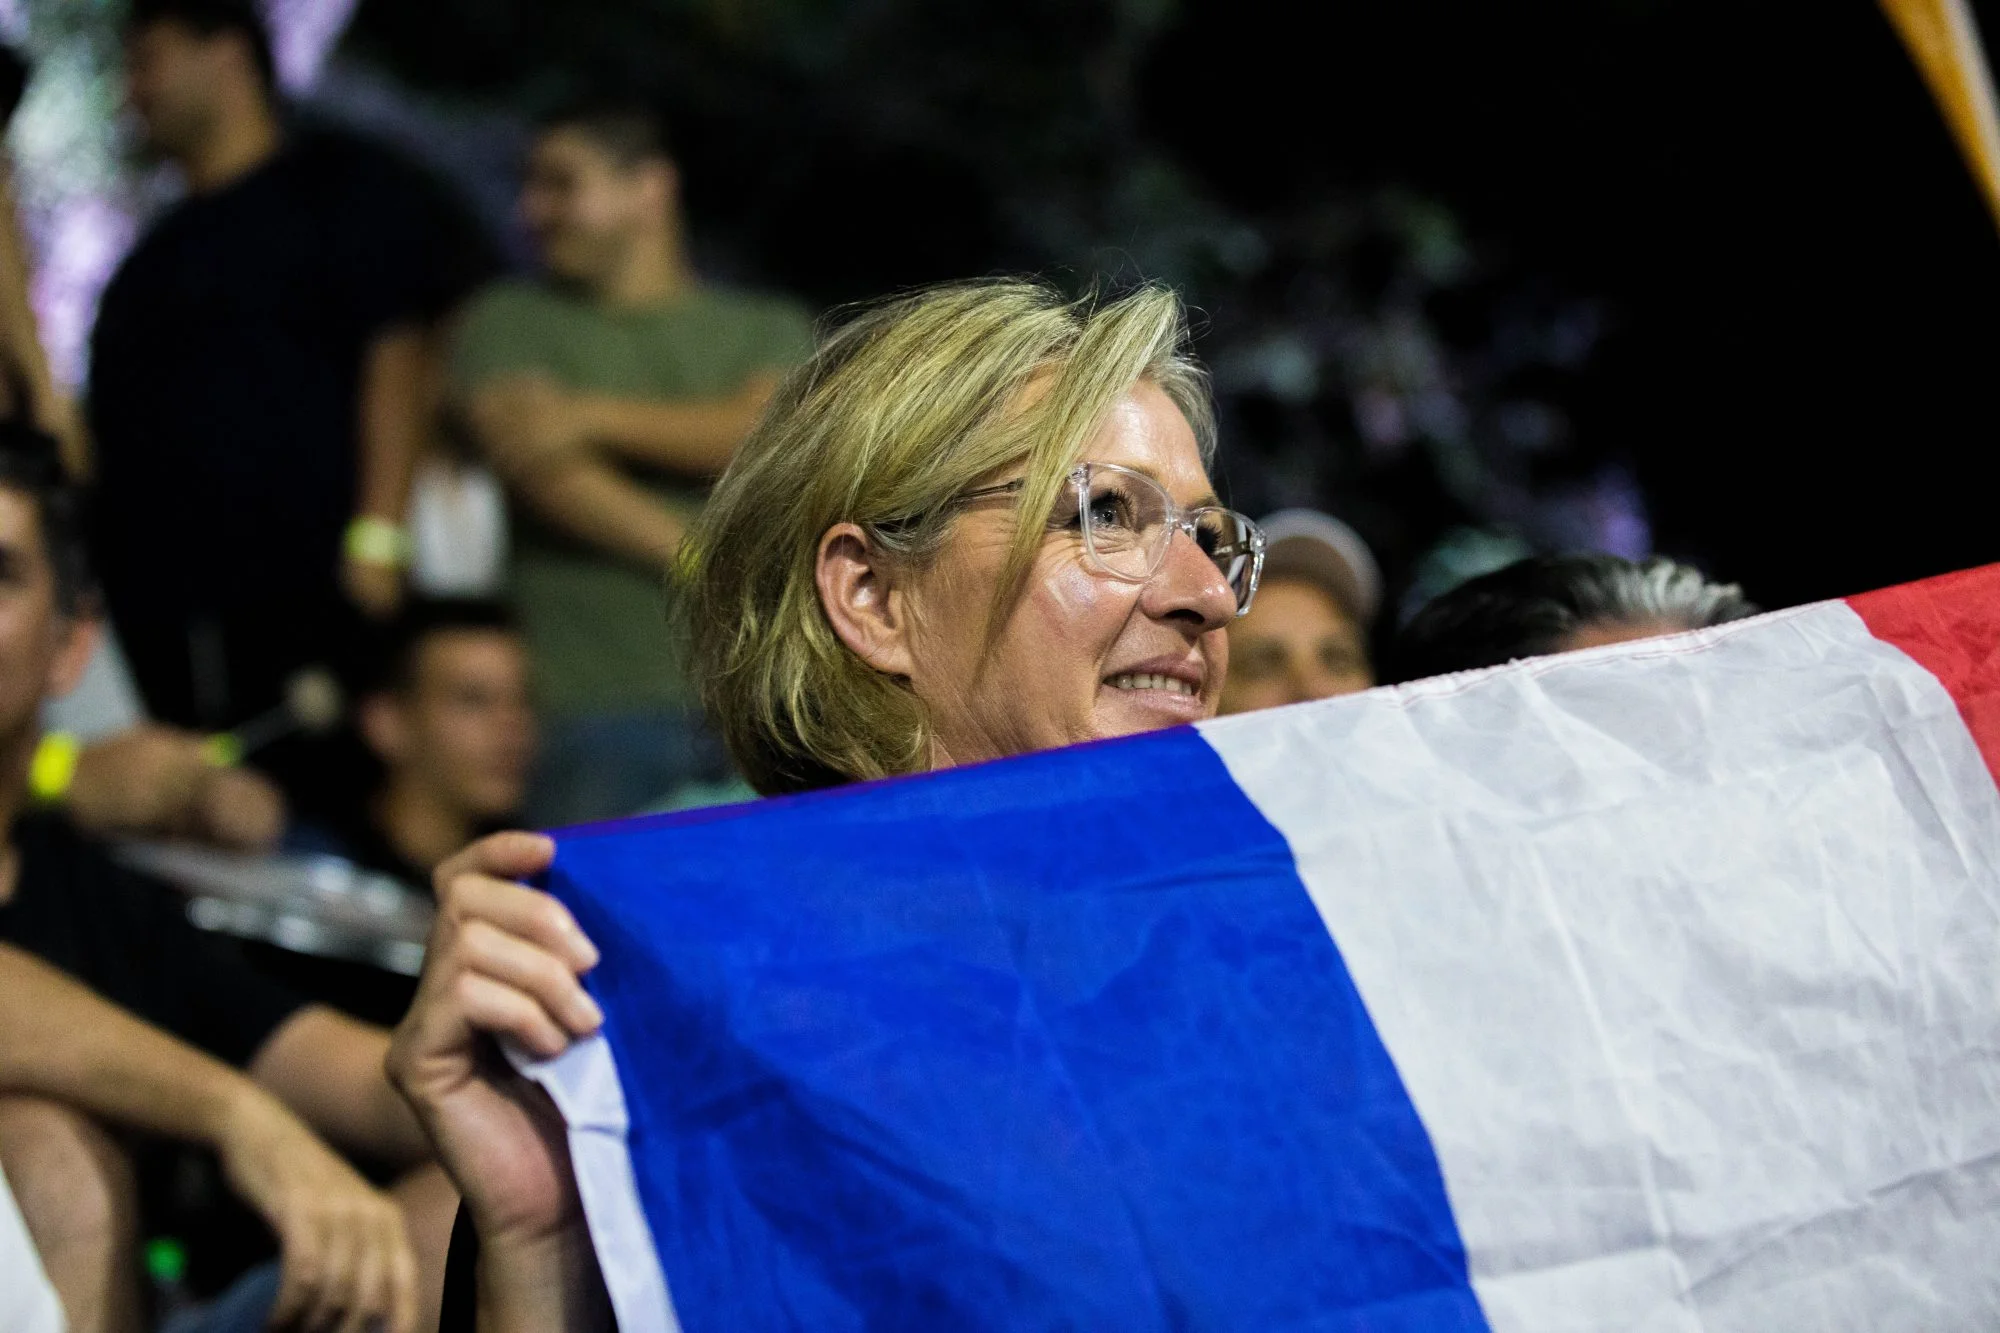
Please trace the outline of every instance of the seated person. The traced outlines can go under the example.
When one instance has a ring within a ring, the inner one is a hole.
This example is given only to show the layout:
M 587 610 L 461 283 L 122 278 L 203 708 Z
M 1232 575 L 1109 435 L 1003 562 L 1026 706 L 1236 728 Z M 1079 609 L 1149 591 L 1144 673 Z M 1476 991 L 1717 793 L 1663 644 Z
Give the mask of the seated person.
M 383 776 L 350 840 L 350 860 L 426 887 L 436 865 L 474 839 L 517 820 L 535 747 L 535 719 L 530 698 L 525 645 L 506 608 L 486 601 L 433 600 L 413 602 L 394 628 L 381 676 L 358 703 L 358 726 L 367 748 L 381 765 Z
M 218 1154 L 234 1186 L 279 1238 L 281 1268 L 249 1275 L 193 1327 L 201 1330 L 282 1325 L 315 1312 L 339 1310 L 401 1330 L 415 1326 L 416 1274 L 402 1213 L 393 1200 L 371 1187 L 273 1095 L 237 1071 L 154 1028 L 25 953 L 0 944 L 0 1157 L 21 1183 L 19 1215 L 0 1186 L 0 1328 L 37 1307 L 10 1303 L 35 1294 L 44 1273 L 71 1331 L 137 1327 L 139 1300 L 133 1186 L 120 1149 L 99 1124 L 201 1144 Z M 256 1322 L 224 1320 L 225 1311 L 243 1311 L 249 1297 Z M 10 1239 L 33 1242 L 29 1254 L 7 1253 Z
M 1363 691 L 1375 684 L 1369 651 L 1369 633 L 1380 603 L 1381 579 L 1371 552 L 1353 528 L 1330 516 L 1310 510 L 1292 509 L 1273 514 L 1260 522 L 1268 541 L 1258 597 L 1248 612 L 1229 626 L 1230 667 L 1220 711 L 1237 713 Z
M 482 601 L 414 601 L 393 627 L 378 680 L 358 702 L 357 721 L 363 741 L 381 768 L 381 780 L 344 827 L 303 827 L 290 840 L 295 849 L 327 851 L 413 886 L 428 887 L 434 866 L 477 837 L 516 822 L 534 752 L 535 722 L 528 690 L 526 650 L 504 606 Z M 387 1025 L 399 1021 L 414 990 L 414 979 L 361 964 L 312 957 L 258 945 L 250 951 L 260 967 L 296 988 L 359 1018 Z
M 387 1033 L 301 999 L 255 973 L 225 941 L 193 929 L 173 891 L 115 862 L 57 811 L 24 809 L 43 697 L 69 689 L 89 658 L 95 637 L 94 598 L 80 539 L 76 496 L 65 482 L 51 441 L 38 448 L 10 438 L 0 449 L 0 830 L 0 941 L 37 955 L 123 1008 L 244 1073 L 328 1141 L 406 1174 L 397 1185 L 427 1292 L 435 1292 L 452 1204 L 451 1190 L 433 1166 L 413 1115 L 384 1079 Z M 67 1167 L 8 1156 L 0 1145 L 18 1199 L 68 1197 L 39 1172 Z
M 1390 678 L 1399 682 L 1502 664 L 1513 660 L 1659 636 L 1734 621 L 1758 612 L 1738 586 L 1712 583 L 1694 568 L 1658 556 L 1639 563 L 1602 553 L 1532 557 L 1468 581 L 1434 598 L 1399 632 L 1392 649 Z

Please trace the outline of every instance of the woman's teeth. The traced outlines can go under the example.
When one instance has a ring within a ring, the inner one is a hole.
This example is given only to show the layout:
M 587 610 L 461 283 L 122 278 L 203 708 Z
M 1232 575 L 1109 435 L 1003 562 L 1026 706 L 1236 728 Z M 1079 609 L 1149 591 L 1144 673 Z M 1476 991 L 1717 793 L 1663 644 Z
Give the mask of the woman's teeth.
M 1186 696 L 1194 696 L 1199 692 L 1193 684 L 1179 678 L 1166 675 L 1149 673 L 1120 673 L 1109 678 L 1107 683 L 1116 689 L 1129 690 L 1159 689 Z

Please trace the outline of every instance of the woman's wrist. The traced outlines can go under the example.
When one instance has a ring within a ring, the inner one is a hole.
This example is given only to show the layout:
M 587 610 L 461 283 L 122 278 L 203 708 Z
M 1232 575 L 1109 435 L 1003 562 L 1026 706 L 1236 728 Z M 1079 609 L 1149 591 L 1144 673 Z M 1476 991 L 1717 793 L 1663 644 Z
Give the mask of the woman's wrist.
M 482 1234 L 478 1272 L 478 1328 L 481 1333 L 538 1333 L 545 1330 L 561 1330 L 565 1333 L 611 1329 L 615 1326 L 586 1225 L 580 1219 L 556 1233 L 530 1237 Z

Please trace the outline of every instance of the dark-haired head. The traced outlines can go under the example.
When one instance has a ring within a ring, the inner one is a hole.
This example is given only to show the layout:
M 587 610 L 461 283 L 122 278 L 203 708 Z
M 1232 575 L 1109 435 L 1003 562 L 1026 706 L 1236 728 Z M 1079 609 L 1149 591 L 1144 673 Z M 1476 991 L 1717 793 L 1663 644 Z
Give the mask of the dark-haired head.
M 643 105 L 618 101 L 574 102 L 545 116 L 527 159 L 520 210 L 551 276 L 603 296 L 636 269 L 678 266 L 678 178 L 658 117 Z
M 270 41 L 257 7 L 249 0 L 133 0 L 125 32 L 125 92 L 149 150 L 193 172 L 232 131 L 240 132 L 276 113 L 276 80 Z M 190 184 L 204 188 L 191 174 Z
M 423 650 L 436 637 L 455 633 L 518 636 L 518 628 L 510 610 L 502 602 L 480 598 L 441 598 L 419 597 L 410 599 L 381 633 L 374 668 L 366 684 L 368 692 L 406 692 L 415 683 Z
M 492 821 L 511 816 L 520 806 L 535 747 L 535 718 L 530 704 L 526 652 L 504 607 L 488 601 L 429 600 L 411 603 L 395 623 L 376 681 L 360 700 L 357 717 L 363 741 L 383 768 L 384 785 L 379 794 L 389 807 L 415 817 L 419 826 L 457 830 L 445 841 L 454 846 Z
M 1430 601 L 1399 633 L 1390 652 L 1388 679 L 1400 682 L 1506 663 L 1511 660 L 1722 624 L 1757 612 L 1738 587 L 1710 582 L 1697 569 L 1658 557 L 1640 563 L 1609 555 L 1587 554 L 1530 558 L 1468 581 Z
M 647 161 L 670 162 L 671 150 L 663 119 L 656 109 L 637 99 L 595 96 L 572 99 L 555 105 L 536 118 L 537 134 L 547 134 L 558 130 L 574 132 L 586 138 L 619 165 L 628 168 Z
M 146 30 L 164 22 L 176 25 L 195 37 L 206 40 L 226 35 L 240 39 L 267 93 L 276 91 L 277 81 L 272 43 L 260 7 L 251 0 L 130 0 L 125 29 L 128 39 L 137 37 Z
M 26 501 L 34 513 L 44 554 L 53 577 L 56 607 L 63 615 L 71 617 L 93 615 L 97 608 L 97 591 L 87 559 L 80 495 L 67 479 L 55 438 L 17 417 L 0 419 L 0 490 L 10 491 Z

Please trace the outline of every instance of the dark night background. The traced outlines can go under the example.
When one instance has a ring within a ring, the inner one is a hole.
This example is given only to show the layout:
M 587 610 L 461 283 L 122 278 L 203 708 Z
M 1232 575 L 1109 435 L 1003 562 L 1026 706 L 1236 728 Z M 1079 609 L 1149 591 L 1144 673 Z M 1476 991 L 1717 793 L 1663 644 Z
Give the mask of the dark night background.
M 1685 555 L 1775 606 L 2000 559 L 1980 462 L 1993 444 L 2000 319 L 2000 239 L 1903 49 L 1873 4 L 1695 0 L 1556 0 L 1303 7 L 1248 0 L 568 0 L 363 0 L 345 51 L 442 103 L 523 108 L 585 86 L 649 96 L 669 112 L 701 255 L 710 268 L 829 305 L 928 280 L 1007 270 L 1173 281 L 1199 309 L 1225 418 L 1224 482 L 1243 508 L 1314 502 L 1361 526 L 1407 599 L 1509 549 L 1594 546 Z M 2000 24 L 2000 3 L 1977 7 L 1986 32 Z

